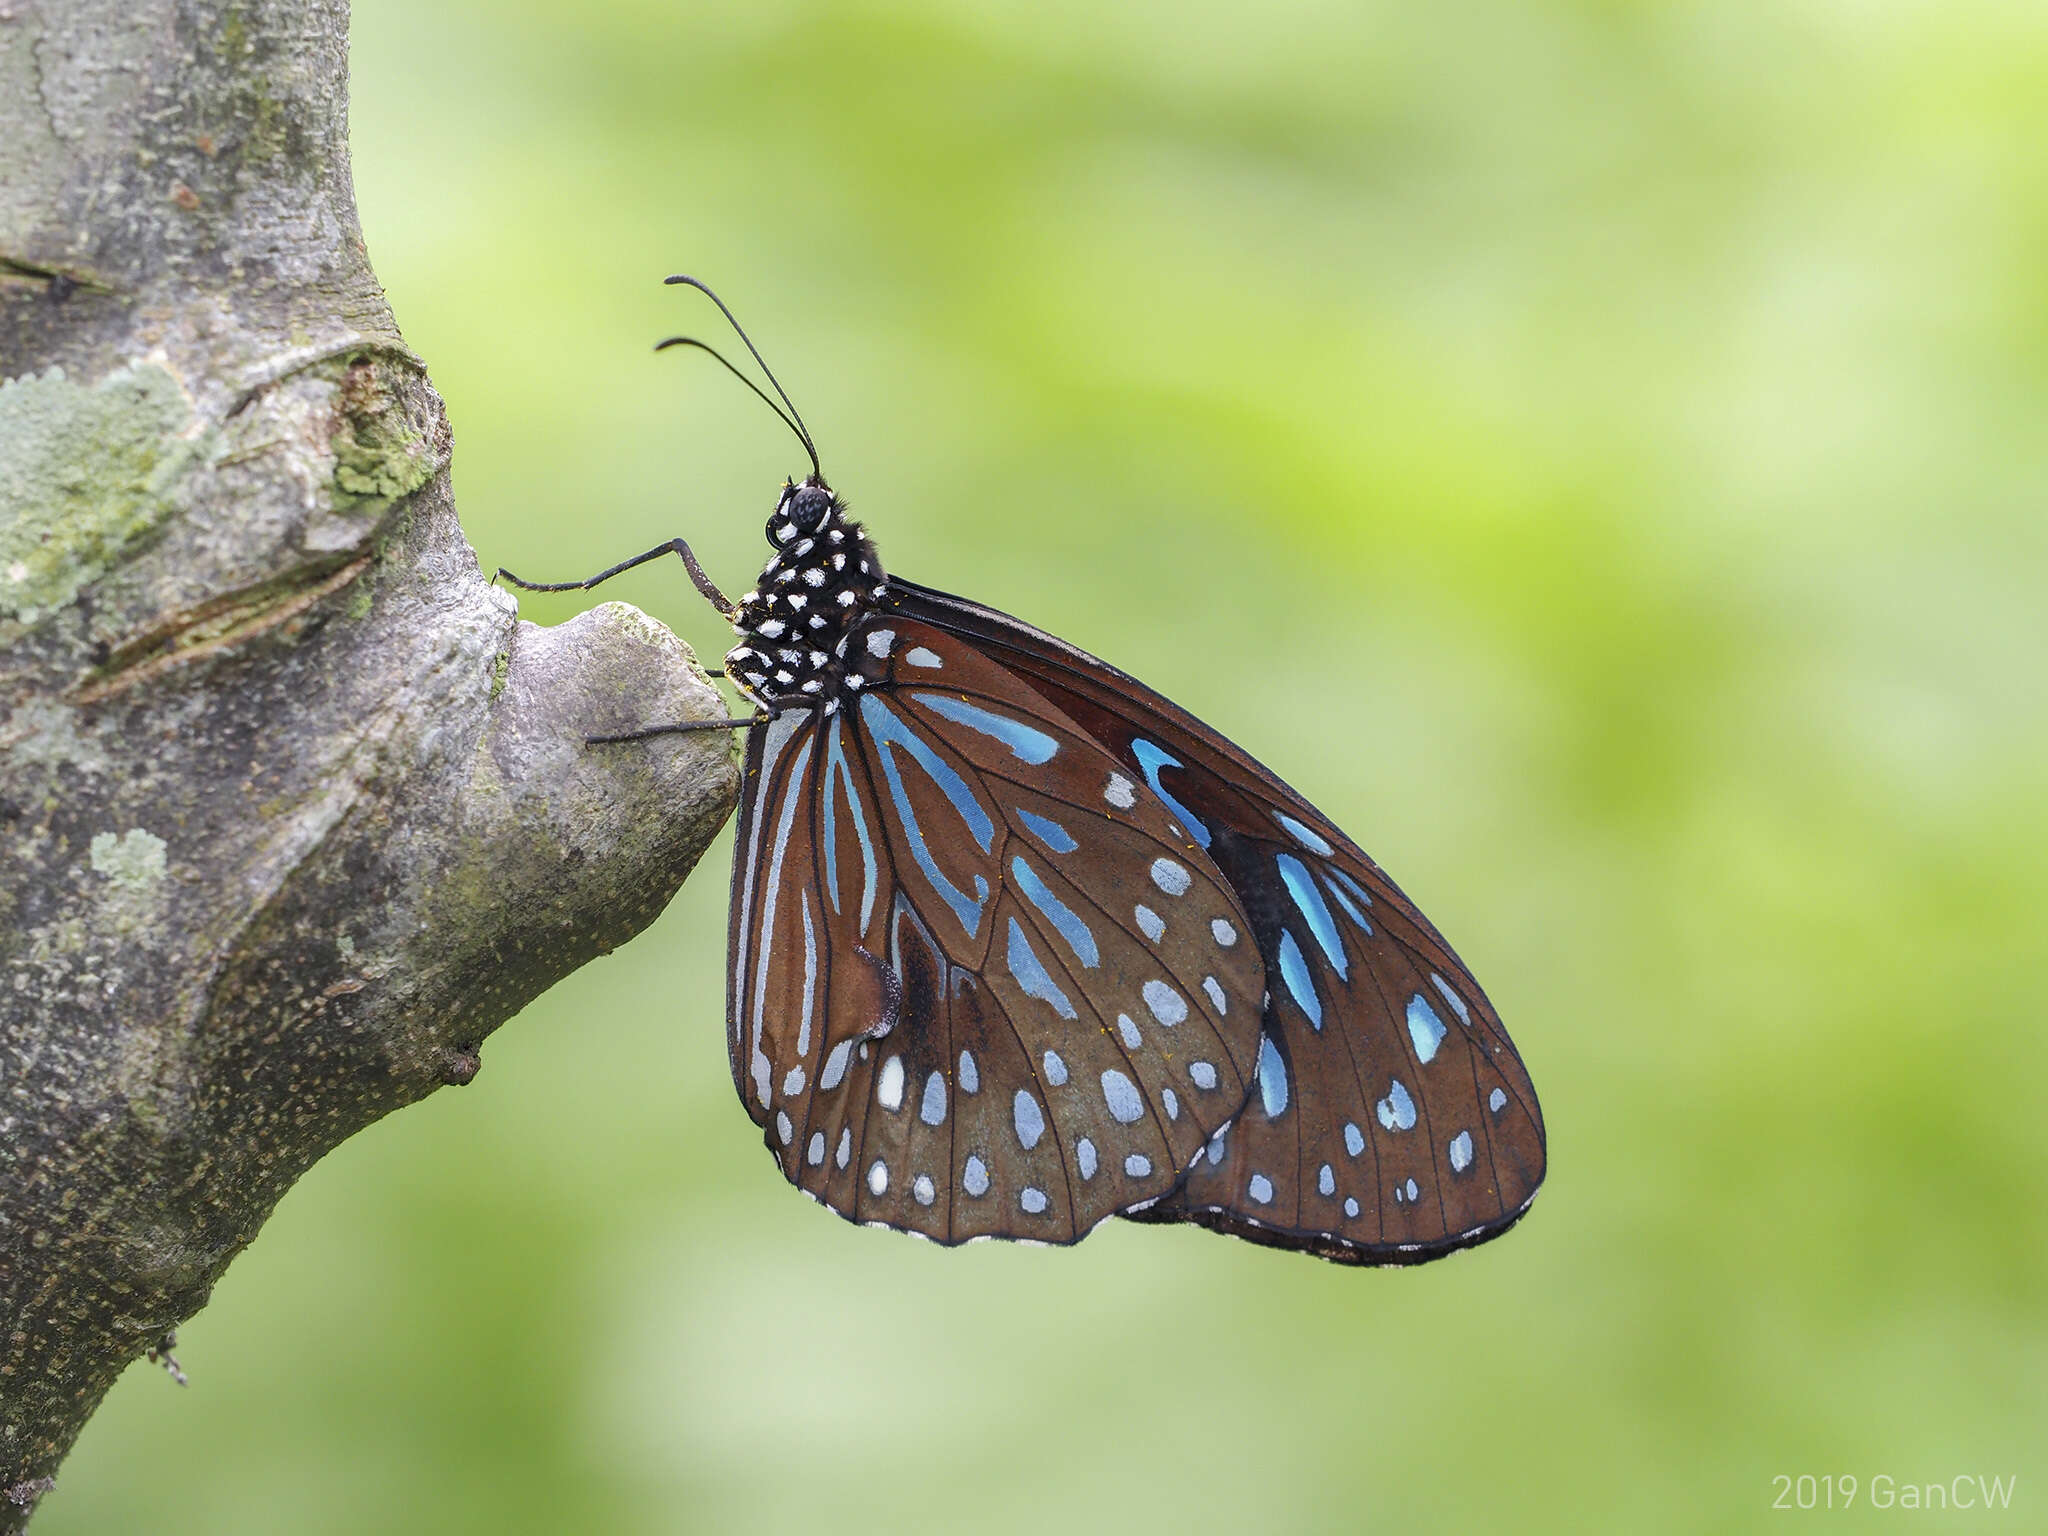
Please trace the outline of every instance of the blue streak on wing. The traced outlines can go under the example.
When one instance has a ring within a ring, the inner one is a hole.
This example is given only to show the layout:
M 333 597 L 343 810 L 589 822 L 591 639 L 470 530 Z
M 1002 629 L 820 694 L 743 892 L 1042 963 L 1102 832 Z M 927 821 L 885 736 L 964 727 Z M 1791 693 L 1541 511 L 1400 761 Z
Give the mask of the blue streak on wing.
M 1327 867 L 1326 873 L 1344 888 L 1362 907 L 1373 905 L 1373 898 L 1352 877 L 1339 867 L 1332 865 Z
M 1431 972 L 1431 981 L 1460 1019 L 1462 1024 L 1469 1026 L 1471 1022 L 1469 1009 L 1462 999 L 1440 974 Z
M 1331 878 L 1332 871 L 1326 870 L 1324 874 L 1325 883 L 1328 887 L 1331 895 L 1335 898 L 1351 920 L 1369 936 L 1373 933 L 1372 926 L 1360 908 L 1337 882 Z
M 1283 929 L 1279 947 L 1282 977 L 1289 991 L 1318 1032 L 1323 1022 L 1321 1005 L 1304 957 L 1291 931 Z
M 1071 833 L 1057 822 L 1019 807 L 1017 814 L 1026 829 L 1034 834 L 1053 853 L 1069 853 L 1078 847 L 1078 843 Z
M 1285 1066 L 1271 1037 L 1262 1033 L 1256 1071 L 1256 1075 L 1265 1114 L 1268 1119 L 1276 1118 L 1285 1111 L 1289 1098 L 1289 1088 Z
M 835 913 L 840 911 L 836 863 L 836 838 L 835 789 L 843 790 L 862 851 L 864 880 L 861 916 L 858 932 L 866 934 L 878 888 L 876 854 L 860 795 L 854 784 L 841 739 L 841 720 L 834 718 L 828 738 L 824 833 L 829 892 Z
M 871 693 L 862 696 L 862 716 L 871 733 L 884 748 L 900 746 L 908 752 L 953 805 L 984 853 L 992 848 L 994 823 L 964 779 L 879 696 Z M 892 754 L 883 752 L 885 766 Z
M 1291 855 L 1279 854 L 1276 859 L 1281 875 L 1296 906 L 1306 921 L 1329 962 L 1342 981 L 1348 979 L 1348 964 L 1334 921 L 1320 890 L 1303 864 Z
M 983 708 L 953 696 L 926 692 L 911 692 L 908 696 L 937 714 L 1003 742 L 1017 758 L 1031 765 L 1042 765 L 1056 754 L 1059 744 L 1055 738 L 1016 719 Z
M 990 818 L 959 774 L 912 731 L 877 694 L 866 694 L 861 699 L 862 718 L 876 742 L 884 774 L 913 856 L 934 888 L 953 909 L 970 939 L 976 936 L 988 892 L 987 881 L 976 875 L 976 896 L 970 899 L 945 876 L 934 860 L 896 762 L 895 747 L 908 752 L 952 804 L 984 852 L 991 848 L 994 828 Z
M 751 1068 L 760 1102 L 765 1109 L 771 1101 L 771 1066 L 762 1044 L 766 982 L 772 958 L 776 908 L 782 881 L 782 868 L 793 826 L 794 814 L 815 738 L 807 735 L 794 761 L 786 785 L 766 877 L 758 929 L 765 941 L 758 955 L 758 967 L 753 990 Z
M 1406 1008 L 1406 1021 L 1418 1060 L 1426 1064 L 1434 1058 L 1447 1030 L 1425 997 L 1419 991 L 1411 999 Z
M 840 721 L 835 717 L 831 724 L 825 777 L 822 840 L 824 844 L 826 888 L 834 914 L 841 911 L 837 874 L 836 853 L 836 821 L 833 792 L 834 776 L 832 771 L 831 750 L 838 745 Z
M 1020 924 L 1013 916 L 1009 921 L 1007 963 L 1012 974 L 1027 995 L 1046 1000 L 1063 1019 L 1077 1019 L 1077 1013 L 1071 1002 L 1054 982 L 1033 950 Z
M 1013 857 L 1011 870 L 1025 896 L 1048 918 L 1084 967 L 1093 968 L 1099 965 L 1100 955 L 1091 931 L 1079 916 L 1061 901 L 1022 857 Z
M 1175 817 L 1179 819 L 1201 847 L 1206 850 L 1211 846 L 1211 834 L 1199 819 L 1161 785 L 1159 775 L 1161 767 L 1183 767 L 1180 761 L 1153 743 L 1140 738 L 1132 741 L 1131 747 L 1147 783 L 1157 797 Z
M 1287 814 L 1275 812 L 1276 820 L 1303 846 L 1312 852 L 1326 857 L 1332 855 L 1334 850 L 1328 842 L 1305 824 Z

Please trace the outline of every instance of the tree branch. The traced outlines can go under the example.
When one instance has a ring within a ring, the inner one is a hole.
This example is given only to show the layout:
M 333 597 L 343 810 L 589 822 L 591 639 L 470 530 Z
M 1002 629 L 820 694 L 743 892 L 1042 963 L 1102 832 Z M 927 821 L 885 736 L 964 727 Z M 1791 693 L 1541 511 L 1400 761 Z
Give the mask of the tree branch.
M 346 150 L 346 7 L 341 0 L 0 0 L 0 1334 L 0 1533 L 20 1530 L 81 1427 L 121 1369 L 195 1311 L 295 1178 L 348 1135 L 443 1084 L 469 1081 L 488 1033 L 569 970 L 631 937 L 662 909 L 727 815 L 738 785 L 728 740 L 713 733 L 586 749 L 584 734 L 725 713 L 687 648 L 632 608 L 609 603 L 553 631 L 518 622 L 512 598 L 486 585 L 454 519 L 442 405 L 390 317 L 359 236 Z

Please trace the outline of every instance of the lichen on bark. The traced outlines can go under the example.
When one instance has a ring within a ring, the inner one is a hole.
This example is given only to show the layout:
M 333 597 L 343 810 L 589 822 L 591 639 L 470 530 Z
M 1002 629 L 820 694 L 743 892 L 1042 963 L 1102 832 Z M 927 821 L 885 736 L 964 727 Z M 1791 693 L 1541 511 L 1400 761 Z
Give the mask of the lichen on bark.
M 45 614 L 64 608 L 175 511 L 171 491 L 193 447 L 184 432 L 192 406 L 166 369 L 146 362 L 121 367 L 88 384 L 73 381 L 54 363 L 45 372 L 0 381 L 0 587 L 0 647 L 8 646 Z

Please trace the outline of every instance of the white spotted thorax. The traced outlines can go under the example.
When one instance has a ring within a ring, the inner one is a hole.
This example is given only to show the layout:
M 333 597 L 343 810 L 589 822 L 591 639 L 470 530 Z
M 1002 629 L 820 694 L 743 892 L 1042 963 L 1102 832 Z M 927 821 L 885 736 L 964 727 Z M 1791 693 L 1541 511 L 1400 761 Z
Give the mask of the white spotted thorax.
M 862 689 L 883 676 L 878 659 L 850 652 L 850 638 L 857 624 L 886 594 L 886 578 L 872 544 L 823 480 L 813 474 L 801 483 L 786 483 L 766 533 L 775 551 L 763 569 L 756 588 L 740 598 L 731 621 L 741 641 L 725 655 L 726 673 L 743 694 L 769 712 L 821 703 L 826 713 L 835 713 L 845 691 Z

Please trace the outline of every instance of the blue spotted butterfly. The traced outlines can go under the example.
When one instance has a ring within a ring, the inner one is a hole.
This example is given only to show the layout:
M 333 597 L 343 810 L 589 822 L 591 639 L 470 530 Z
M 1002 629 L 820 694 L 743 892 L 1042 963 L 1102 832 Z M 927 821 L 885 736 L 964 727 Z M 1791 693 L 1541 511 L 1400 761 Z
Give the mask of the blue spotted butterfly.
M 513 583 L 542 591 L 584 588 L 671 551 L 739 633 L 725 670 L 755 713 L 591 738 L 619 742 L 680 730 L 750 727 L 732 875 L 727 1018 L 734 1084 L 789 1181 L 849 1219 L 954 1243 L 989 1237 L 1072 1243 L 1110 1216 L 1189 1223 L 1346 1263 L 1413 1264 L 1498 1236 L 1525 1212 L 1545 1174 L 1544 1125 L 1530 1079 L 1489 1001 L 1453 951 L 1378 866 L 1313 806 L 1238 747 L 1129 675 L 1004 613 L 887 575 L 872 543 L 826 483 L 801 416 L 747 340 L 812 461 L 812 474 L 785 485 L 766 528 L 773 552 L 754 590 L 729 602 L 678 539 L 580 583 Z

